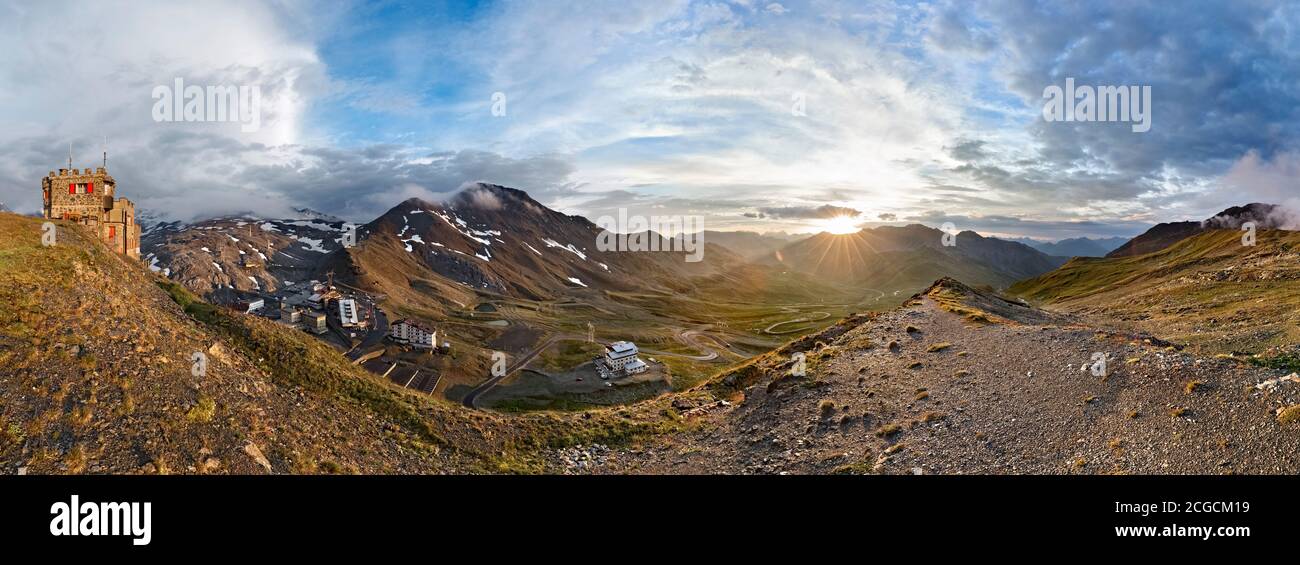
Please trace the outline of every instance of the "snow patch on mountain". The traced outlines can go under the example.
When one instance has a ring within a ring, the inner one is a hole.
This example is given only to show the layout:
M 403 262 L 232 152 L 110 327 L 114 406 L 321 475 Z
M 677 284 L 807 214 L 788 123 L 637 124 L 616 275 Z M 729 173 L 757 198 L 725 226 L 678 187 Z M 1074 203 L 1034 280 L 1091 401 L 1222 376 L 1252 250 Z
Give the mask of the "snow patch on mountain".
M 550 247 L 558 248 L 566 250 L 576 255 L 585 261 L 587 258 L 586 254 L 581 251 L 571 244 L 563 245 L 550 238 L 544 238 L 543 243 Z

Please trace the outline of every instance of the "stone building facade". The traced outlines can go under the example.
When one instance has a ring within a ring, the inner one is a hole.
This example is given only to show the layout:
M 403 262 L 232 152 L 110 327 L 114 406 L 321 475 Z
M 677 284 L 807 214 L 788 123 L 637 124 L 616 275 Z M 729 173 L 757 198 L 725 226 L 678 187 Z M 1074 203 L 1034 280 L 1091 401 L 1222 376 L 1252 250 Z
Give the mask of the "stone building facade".
M 76 222 L 99 234 L 100 238 L 114 250 L 136 259 L 140 259 L 140 229 L 134 218 L 134 205 L 129 199 L 115 197 L 115 181 L 102 166 L 96 169 L 59 169 L 57 174 L 52 171 L 42 180 L 43 202 L 43 216 L 48 219 L 58 219 Z

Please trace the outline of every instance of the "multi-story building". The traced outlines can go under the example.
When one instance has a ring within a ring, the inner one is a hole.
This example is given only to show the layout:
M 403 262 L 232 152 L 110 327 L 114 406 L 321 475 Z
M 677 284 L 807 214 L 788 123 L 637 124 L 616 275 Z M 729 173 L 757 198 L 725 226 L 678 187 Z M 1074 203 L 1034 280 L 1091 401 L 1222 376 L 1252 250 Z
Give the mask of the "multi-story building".
M 639 351 L 636 345 L 626 340 L 613 343 L 606 347 L 606 354 L 599 359 L 598 366 L 603 377 L 631 375 L 643 372 L 648 369 L 648 365 L 638 357 Z
M 437 331 L 415 320 L 405 319 L 391 323 L 388 334 L 393 341 L 409 345 L 416 348 L 432 349 L 437 342 Z
M 337 301 L 337 305 L 340 325 L 344 327 L 353 327 L 359 325 L 359 318 L 355 299 L 341 299 Z
M 52 171 L 42 180 L 43 204 L 43 216 L 47 219 L 59 219 L 79 223 L 94 232 L 110 247 L 118 252 L 136 259 L 140 258 L 140 230 L 134 219 L 134 205 L 129 199 L 115 197 L 116 182 L 107 172 L 105 166 L 94 169 L 59 169 L 57 174 Z
M 312 333 L 319 334 L 323 334 L 328 331 L 327 318 L 325 312 L 313 311 L 308 311 L 302 315 L 304 329 Z

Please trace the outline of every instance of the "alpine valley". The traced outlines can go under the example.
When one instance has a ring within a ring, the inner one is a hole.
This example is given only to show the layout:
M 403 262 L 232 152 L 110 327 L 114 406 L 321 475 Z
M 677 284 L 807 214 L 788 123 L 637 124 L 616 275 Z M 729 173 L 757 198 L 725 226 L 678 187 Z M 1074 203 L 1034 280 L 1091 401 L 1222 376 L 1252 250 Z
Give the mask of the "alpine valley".
M 520 190 L 479 182 L 442 201 L 405 200 L 363 225 L 305 209 L 292 219 L 233 215 L 189 223 L 152 221 L 143 231 L 140 262 L 112 251 L 78 225 L 64 221 L 60 245 L 41 245 L 39 219 L 0 211 L 0 295 L 17 313 L 0 325 L 1 464 L 44 473 L 371 473 L 498 472 L 619 473 L 1293 473 L 1300 470 L 1300 386 L 1295 305 L 1300 302 L 1300 241 L 1279 207 L 1259 203 L 1233 208 L 1204 221 L 1161 224 L 1127 242 L 1072 241 L 1054 249 L 1083 249 L 1091 256 L 1052 256 L 1024 243 L 914 224 L 800 235 L 705 231 L 700 262 L 681 250 L 639 252 L 601 249 L 602 229 L 587 219 L 551 210 Z M 645 367 L 614 379 L 598 364 L 633 343 Z M 398 327 L 433 332 L 430 348 L 396 338 Z M 626 234 L 670 247 L 669 233 Z M 196 352 L 208 361 L 202 379 L 190 370 Z M 96 323 L 123 311 L 134 312 L 119 324 Z M 1242 238 L 1245 223 L 1259 227 L 1250 246 Z M 320 310 L 319 323 L 298 315 Z

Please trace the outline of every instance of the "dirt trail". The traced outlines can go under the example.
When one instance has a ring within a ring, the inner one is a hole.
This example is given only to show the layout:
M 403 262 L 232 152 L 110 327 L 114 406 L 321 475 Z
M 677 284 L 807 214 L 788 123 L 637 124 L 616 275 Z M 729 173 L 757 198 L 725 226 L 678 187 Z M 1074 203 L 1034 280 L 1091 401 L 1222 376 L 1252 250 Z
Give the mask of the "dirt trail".
M 689 359 L 696 361 L 712 361 L 721 357 L 725 354 L 741 359 L 748 359 L 753 355 L 736 349 L 732 345 L 721 338 L 711 334 L 706 333 L 702 330 L 682 330 L 675 335 L 679 342 L 689 347 L 693 347 L 707 353 L 700 355 L 694 355 L 670 352 L 653 349 L 641 348 L 641 352 L 658 356 L 665 356 Z
M 1279 424 L 1277 409 L 1300 402 L 1300 384 L 1287 383 L 1268 393 L 1254 386 L 1280 373 L 1223 360 L 1199 359 L 1136 336 L 1101 331 L 1023 307 L 1003 305 L 1002 314 L 1013 315 L 1019 307 L 1033 323 L 978 323 L 966 315 L 951 312 L 952 303 L 923 298 L 851 330 L 821 349 L 807 351 L 808 377 L 770 380 L 790 366 L 763 365 L 765 376 L 731 406 L 679 407 L 691 417 L 702 418 L 701 429 L 653 444 L 613 451 L 604 465 L 583 471 L 619 473 L 820 473 L 1071 474 L 1140 473 L 1144 474 L 1295 473 L 1300 471 L 1300 424 Z M 1107 354 L 1107 377 L 1095 376 L 1090 370 L 1094 354 Z
M 780 335 L 793 333 L 808 330 L 806 326 L 777 331 L 775 328 L 785 325 L 820 321 L 832 316 L 829 312 L 818 311 L 809 313 L 813 317 L 801 317 L 774 323 L 763 330 L 764 333 L 772 335 Z M 789 310 L 793 313 L 796 310 Z

